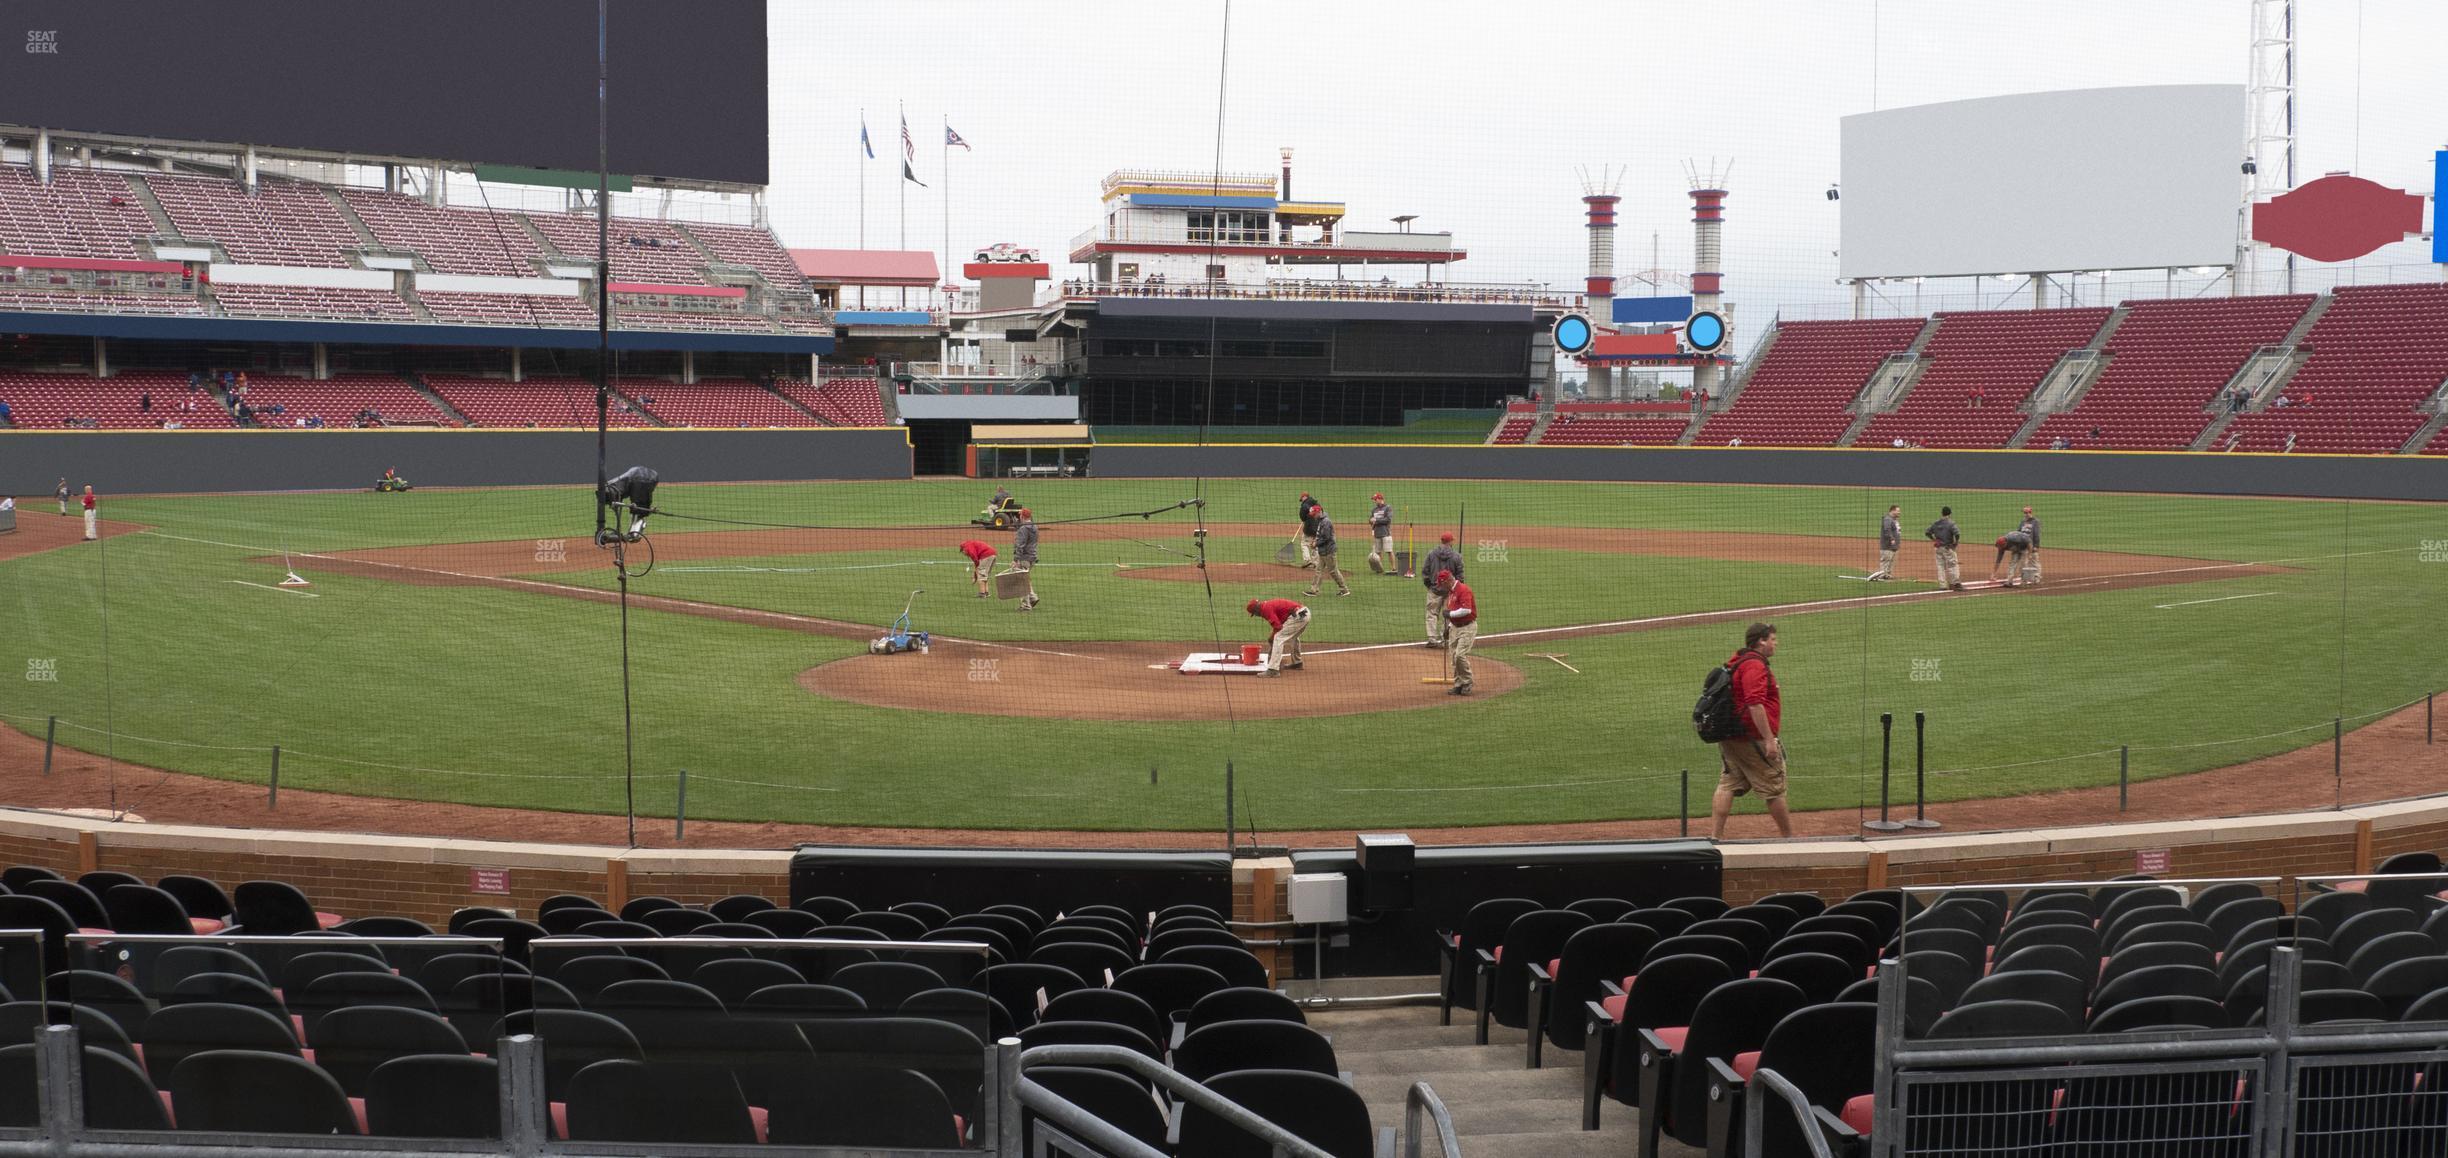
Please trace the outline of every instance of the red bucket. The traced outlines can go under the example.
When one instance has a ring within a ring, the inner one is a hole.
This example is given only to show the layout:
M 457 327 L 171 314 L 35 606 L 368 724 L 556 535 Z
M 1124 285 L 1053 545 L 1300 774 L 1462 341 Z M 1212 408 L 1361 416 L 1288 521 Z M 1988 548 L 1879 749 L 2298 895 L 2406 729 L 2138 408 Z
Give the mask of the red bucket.
M 1244 665 L 1253 666 L 1262 664 L 1262 646 L 1255 644 L 1246 644 L 1241 648 L 1240 663 Z

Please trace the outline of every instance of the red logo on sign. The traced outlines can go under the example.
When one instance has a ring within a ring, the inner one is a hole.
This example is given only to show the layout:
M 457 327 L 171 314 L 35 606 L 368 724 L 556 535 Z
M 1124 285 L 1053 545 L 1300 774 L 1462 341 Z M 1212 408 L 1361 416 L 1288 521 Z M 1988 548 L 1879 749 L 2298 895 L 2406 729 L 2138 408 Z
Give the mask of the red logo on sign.
M 2422 230 L 2423 197 L 2357 177 L 2334 174 L 2313 181 L 2269 201 L 2252 206 L 2252 235 L 2255 240 L 2319 261 L 2342 261 L 2360 257 Z

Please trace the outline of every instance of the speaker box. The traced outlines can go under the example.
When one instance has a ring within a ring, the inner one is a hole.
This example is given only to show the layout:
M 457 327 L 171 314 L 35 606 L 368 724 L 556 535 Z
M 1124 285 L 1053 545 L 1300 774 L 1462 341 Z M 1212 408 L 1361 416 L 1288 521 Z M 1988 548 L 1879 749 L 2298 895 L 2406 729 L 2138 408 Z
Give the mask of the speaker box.
M 1412 840 L 1405 834 L 1364 834 L 1356 835 L 1355 908 L 1376 911 L 1408 910 L 1413 904 L 1413 873 L 1416 849 Z

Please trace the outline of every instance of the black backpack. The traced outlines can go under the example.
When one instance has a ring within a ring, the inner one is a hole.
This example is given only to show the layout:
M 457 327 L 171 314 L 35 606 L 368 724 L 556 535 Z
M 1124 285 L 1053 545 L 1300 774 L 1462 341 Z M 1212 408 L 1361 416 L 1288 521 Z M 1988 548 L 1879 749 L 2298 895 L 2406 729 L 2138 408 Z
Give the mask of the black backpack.
M 1735 705 L 1733 674 L 1737 664 L 1749 655 L 1745 654 L 1710 670 L 1704 679 L 1703 690 L 1693 709 L 1692 720 L 1699 739 L 1704 742 L 1713 743 L 1742 738 L 1748 734 Z

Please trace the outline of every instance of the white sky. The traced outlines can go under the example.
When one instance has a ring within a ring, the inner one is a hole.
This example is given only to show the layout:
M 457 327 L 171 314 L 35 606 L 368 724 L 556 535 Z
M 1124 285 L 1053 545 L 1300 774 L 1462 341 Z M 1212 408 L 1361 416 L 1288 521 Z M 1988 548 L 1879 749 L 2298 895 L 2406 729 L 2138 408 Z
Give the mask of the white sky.
M 1470 253 L 1454 280 L 1579 282 L 1587 267 L 1577 165 L 1624 167 L 1617 275 L 1646 268 L 1655 230 L 1666 269 L 1688 271 L 1691 244 L 1684 160 L 1732 159 L 1725 239 L 1728 294 L 1753 329 L 1779 310 L 1824 309 L 1849 298 L 1835 280 L 1838 117 L 1875 108 L 2069 87 L 2246 81 L 2248 0 L 1532 0 L 1528 3 L 1234 0 L 1223 112 L 1222 168 L 1272 172 L 1278 146 L 1295 146 L 1295 195 L 1348 202 L 1353 226 L 1379 229 L 1392 214 L 1420 214 L 1417 229 L 1450 230 Z M 1215 162 L 1221 0 L 1008 2 L 976 0 L 771 0 L 772 223 L 789 246 L 858 245 L 861 105 L 878 155 L 865 165 L 867 246 L 899 243 L 898 106 L 906 104 L 923 188 L 907 188 L 907 247 L 940 250 L 944 240 L 942 123 L 947 119 L 974 148 L 951 153 L 950 243 L 955 262 L 976 246 L 1004 240 L 1037 247 L 1059 264 L 1070 239 L 1096 221 L 1098 179 L 1116 167 L 1207 169 Z M 2430 192 L 2432 152 L 2448 144 L 2441 52 L 2448 47 L 2448 0 L 2301 0 L 2299 16 L 2299 181 L 2346 169 L 2393 187 Z M 2421 277 L 2427 250 L 2409 243 L 2363 259 Z

